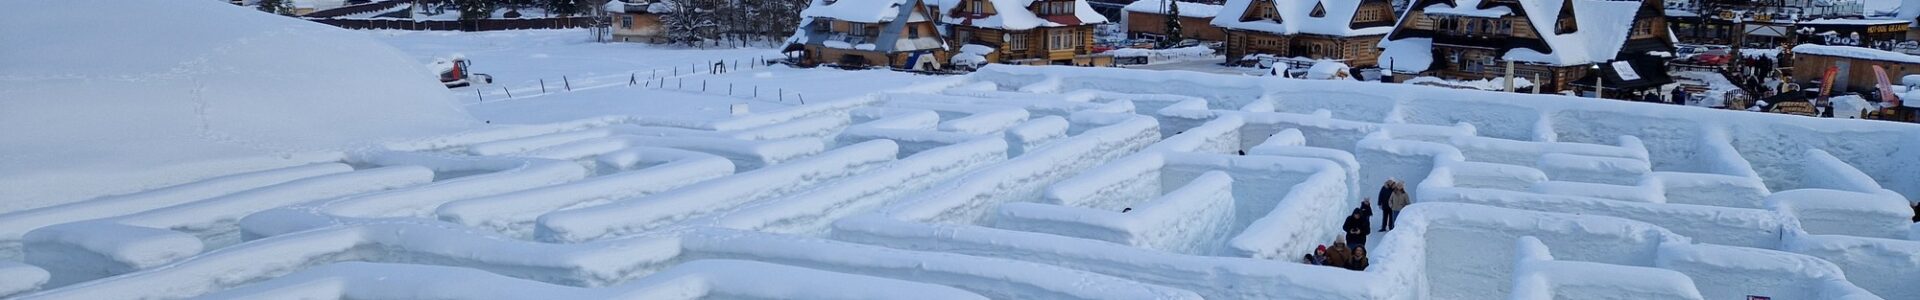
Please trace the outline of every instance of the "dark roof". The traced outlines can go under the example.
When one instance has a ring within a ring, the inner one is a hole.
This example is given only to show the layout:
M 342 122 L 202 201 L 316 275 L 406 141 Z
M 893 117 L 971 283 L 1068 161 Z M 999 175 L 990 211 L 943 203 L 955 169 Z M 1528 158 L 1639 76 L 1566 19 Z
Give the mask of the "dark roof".
M 1606 88 L 1623 89 L 1642 89 L 1656 87 L 1675 82 L 1667 73 L 1664 60 L 1657 57 L 1636 57 L 1625 60 L 1639 79 L 1625 80 L 1615 68 L 1615 64 L 1611 63 L 1601 64 L 1602 68 L 1600 74 L 1604 75 L 1603 81 Z M 1591 73 L 1586 76 L 1573 82 L 1573 85 L 1590 86 L 1595 79 Z

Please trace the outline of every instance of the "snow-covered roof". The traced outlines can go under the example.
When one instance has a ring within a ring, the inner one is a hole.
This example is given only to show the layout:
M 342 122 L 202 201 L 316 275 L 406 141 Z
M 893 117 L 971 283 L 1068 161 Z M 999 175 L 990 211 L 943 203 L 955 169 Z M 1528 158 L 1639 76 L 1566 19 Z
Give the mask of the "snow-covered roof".
M 994 28 L 1010 30 L 1026 30 L 1041 27 L 1056 27 L 1106 23 L 1110 21 L 1094 10 L 1086 0 L 1074 0 L 1075 6 L 1073 16 L 1042 17 L 1027 9 L 1035 0 L 986 0 L 994 7 L 997 14 L 991 15 L 975 15 L 950 13 L 962 7 L 963 0 L 939 0 L 938 6 L 949 12 L 942 15 L 942 23 L 985 28 Z
M 1553 30 L 1564 1 L 1558 0 L 1518 0 L 1529 21 L 1550 50 L 1546 53 L 1527 48 L 1513 48 L 1503 55 L 1504 60 L 1538 63 L 1559 66 L 1586 64 L 1614 60 L 1628 38 L 1641 2 L 1636 1 L 1586 0 L 1573 0 L 1577 31 L 1565 34 L 1555 34 Z M 1422 72 L 1431 62 L 1431 41 L 1399 43 L 1389 40 L 1382 40 L 1381 46 L 1389 49 L 1383 53 L 1380 63 L 1385 66 L 1389 59 L 1398 60 L 1395 66 L 1397 72 Z M 1461 15 L 1504 15 L 1505 7 L 1497 7 L 1475 11 L 1483 0 L 1459 0 L 1458 6 L 1434 5 L 1428 9 L 1444 7 L 1448 14 Z M 1409 64 L 1410 61 L 1425 61 L 1429 64 Z M 1392 47 L 1414 47 L 1397 51 Z M 1404 38 L 1408 40 L 1428 38 Z
M 828 18 L 852 22 L 869 23 L 885 23 L 890 22 L 900 15 L 901 6 L 908 5 L 908 0 L 837 0 L 839 1 L 823 2 L 819 5 L 812 6 L 803 11 L 803 17 L 817 18 Z
M 1912 21 L 1920 18 L 1920 0 L 1903 0 L 1894 11 L 1894 18 L 1899 20 Z
M 1792 48 L 1794 53 L 1852 58 L 1895 62 L 1920 64 L 1920 57 L 1901 53 L 1868 48 L 1848 46 L 1836 46 L 1804 44 Z
M 1355 29 L 1351 28 L 1351 22 L 1362 1 L 1356 0 L 1273 0 L 1279 21 L 1265 20 L 1241 21 L 1245 15 L 1256 13 L 1249 10 L 1255 0 L 1230 0 L 1225 3 L 1219 17 L 1215 18 L 1211 24 L 1221 28 L 1257 31 L 1286 35 L 1305 33 L 1318 35 L 1345 36 L 1380 35 L 1390 33 L 1393 26 L 1380 26 Z M 1310 15 L 1316 5 L 1324 5 L 1325 13 L 1323 17 L 1314 17 Z
M 1179 13 L 1181 17 L 1204 18 L 1213 18 L 1221 11 L 1223 6 L 1201 3 L 1173 1 L 1168 1 L 1178 6 Z M 1125 6 L 1124 11 L 1158 14 L 1165 14 L 1163 7 L 1164 3 L 1160 0 L 1138 0 Z
M 1799 24 L 1804 25 L 1884 25 L 1905 24 L 1911 22 L 1911 20 L 1874 19 L 1816 19 L 1812 20 L 1801 21 Z

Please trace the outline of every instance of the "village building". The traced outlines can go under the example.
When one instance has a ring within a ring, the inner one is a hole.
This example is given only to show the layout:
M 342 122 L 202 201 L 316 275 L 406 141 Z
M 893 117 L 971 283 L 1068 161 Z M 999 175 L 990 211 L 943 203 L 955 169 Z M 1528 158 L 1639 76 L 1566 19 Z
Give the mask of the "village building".
M 868 67 L 883 67 L 914 70 L 935 70 L 944 68 L 950 56 L 940 28 L 934 22 L 931 10 L 919 0 L 815 0 L 812 6 L 802 12 L 802 21 L 795 35 L 788 40 L 787 53 L 799 52 L 798 63 L 805 66 L 828 65 L 853 68 Z
M 1910 21 L 1887 19 L 1817 19 L 1797 22 L 1798 43 L 1803 43 L 1823 45 L 1865 47 L 1885 50 L 1912 49 L 1908 51 L 1920 51 L 1911 45 L 1900 45 L 1910 41 L 1908 36 Z
M 1287 59 L 1298 67 L 1305 67 L 1316 61 L 1338 61 L 1354 67 L 1373 67 L 1380 53 L 1379 43 L 1393 28 L 1396 18 L 1391 0 L 1229 0 L 1212 24 L 1223 29 L 1227 35 L 1224 50 L 1228 64 L 1244 64 L 1253 62 L 1263 55 Z
M 1221 5 L 1169 0 L 1138 0 L 1124 7 L 1125 14 L 1123 20 L 1130 38 L 1150 38 L 1159 39 L 1168 37 L 1169 24 L 1166 20 L 1172 12 L 1177 11 L 1177 18 L 1182 38 L 1206 41 L 1225 41 L 1225 31 L 1211 25 L 1212 21 L 1221 9 Z
M 1822 0 L 1687 0 L 1666 2 L 1664 12 L 1668 16 L 1674 34 L 1680 42 L 1692 44 L 1737 45 L 1744 47 L 1773 48 L 1792 42 L 1793 35 L 1803 21 L 1821 19 L 1859 19 L 1865 15 L 1864 8 L 1858 1 L 1841 2 Z
M 1560 0 L 1420 0 L 1413 3 L 1405 17 L 1381 45 L 1385 50 L 1380 62 L 1403 80 L 1418 76 L 1430 76 L 1448 80 L 1479 80 L 1504 78 L 1508 61 L 1513 63 L 1514 76 L 1538 87 L 1545 94 L 1578 89 L 1589 94 L 1598 81 L 1609 98 L 1625 98 L 1636 92 L 1646 91 L 1672 82 L 1664 65 L 1674 47 L 1659 1 Z
M 1834 46 L 1803 44 L 1792 48 L 1794 60 L 1793 79 L 1803 89 L 1818 89 L 1827 69 L 1836 70 L 1832 90 L 1836 92 L 1857 92 L 1870 93 L 1877 90 L 1880 76 L 1872 69 L 1876 66 L 1880 67 L 1891 80 L 1898 79 L 1901 75 L 1920 73 L 1920 56 L 1868 48 L 1847 46 Z M 1888 84 L 1899 84 L 1897 81 Z
M 661 21 L 662 13 L 666 12 L 665 6 L 652 0 L 614 0 L 606 3 L 604 9 L 612 19 L 612 40 L 623 42 L 663 43 L 671 42 L 666 35 Z
M 1108 19 L 1092 9 L 1086 0 L 942 0 L 938 6 L 942 11 L 939 18 L 951 33 L 947 37 L 951 44 L 960 45 L 967 49 L 981 49 L 983 53 L 967 52 L 982 57 L 988 62 L 1009 64 L 1104 66 L 1113 64 L 1111 57 L 1095 55 L 1094 47 L 1096 26 L 1108 23 Z

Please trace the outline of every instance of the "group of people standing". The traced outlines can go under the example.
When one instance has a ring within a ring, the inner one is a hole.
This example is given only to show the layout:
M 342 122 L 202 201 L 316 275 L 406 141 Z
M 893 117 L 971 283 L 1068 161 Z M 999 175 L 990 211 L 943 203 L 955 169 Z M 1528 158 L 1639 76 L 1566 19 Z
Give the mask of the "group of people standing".
M 1369 263 L 1366 253 L 1367 237 L 1372 231 L 1370 221 L 1374 213 L 1368 199 L 1363 198 L 1358 207 L 1353 210 L 1342 225 L 1344 235 L 1338 236 L 1331 250 L 1325 245 L 1318 246 L 1313 253 L 1304 257 L 1304 263 L 1338 267 L 1353 270 L 1364 270 Z M 1382 209 L 1382 220 L 1380 232 L 1391 231 L 1399 213 L 1410 202 L 1402 182 L 1394 179 L 1388 179 L 1379 192 L 1377 203 Z

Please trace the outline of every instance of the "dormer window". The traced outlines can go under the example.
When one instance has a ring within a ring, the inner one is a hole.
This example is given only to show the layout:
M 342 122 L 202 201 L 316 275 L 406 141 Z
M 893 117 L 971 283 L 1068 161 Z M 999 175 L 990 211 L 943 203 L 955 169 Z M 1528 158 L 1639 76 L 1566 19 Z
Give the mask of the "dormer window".
M 1318 18 L 1325 17 L 1326 13 L 1326 10 L 1323 2 L 1316 2 L 1316 6 L 1311 10 L 1310 15 L 1311 17 Z
M 1578 31 L 1572 0 L 1564 0 L 1561 9 L 1558 14 L 1555 25 L 1555 34 L 1566 34 Z
M 1037 4 L 1039 5 L 1040 15 L 1066 15 L 1073 14 L 1074 6 L 1072 1 L 1044 1 Z
M 968 12 L 976 14 L 985 14 L 986 10 L 984 4 L 984 0 L 970 0 L 968 7 Z

